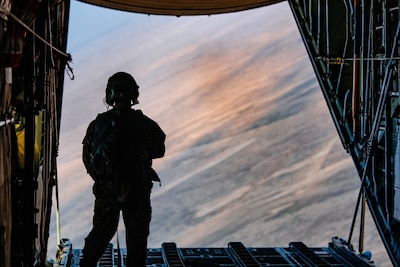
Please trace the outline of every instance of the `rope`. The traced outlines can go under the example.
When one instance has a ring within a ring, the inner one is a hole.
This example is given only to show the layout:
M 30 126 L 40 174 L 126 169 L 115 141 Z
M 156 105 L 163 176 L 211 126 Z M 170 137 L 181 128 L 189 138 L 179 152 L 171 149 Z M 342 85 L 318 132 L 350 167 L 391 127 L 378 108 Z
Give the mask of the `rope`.
M 59 53 L 61 55 L 65 57 L 69 61 L 73 60 L 72 59 L 71 55 L 62 51 L 51 44 L 35 32 L 27 25 L 21 20 L 12 13 L 9 11 L 8 11 L 2 7 L 0 7 L 0 12 L 1 12 L 12 18 L 12 19 L 18 23 L 23 27 L 30 32 L 36 37 L 52 49 Z

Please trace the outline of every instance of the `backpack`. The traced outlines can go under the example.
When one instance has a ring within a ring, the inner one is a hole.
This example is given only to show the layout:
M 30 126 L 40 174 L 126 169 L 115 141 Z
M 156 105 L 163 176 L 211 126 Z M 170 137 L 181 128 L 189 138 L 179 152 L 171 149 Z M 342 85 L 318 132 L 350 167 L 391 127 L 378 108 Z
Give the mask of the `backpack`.
M 95 120 L 90 123 L 83 141 L 83 151 L 82 155 L 84 164 L 87 171 L 94 180 L 96 180 L 100 178 L 111 177 L 115 170 L 115 163 L 118 157 L 118 149 L 121 138 L 121 131 L 117 125 L 117 117 L 111 112 L 107 112 L 98 115 Z
M 82 156 L 85 167 L 90 176 L 95 180 L 112 178 L 117 171 L 125 172 L 132 172 L 132 169 L 126 171 L 126 168 L 136 168 L 137 172 L 150 182 L 155 180 L 161 184 L 159 177 L 152 167 L 152 159 L 164 156 L 165 148 L 164 144 L 166 135 L 154 121 L 147 117 L 139 110 L 131 110 L 128 114 L 124 113 L 124 119 L 121 119 L 121 115 L 118 111 L 114 109 L 98 115 L 95 120 L 89 124 L 83 143 L 83 151 Z M 129 120 L 129 124 L 122 120 Z

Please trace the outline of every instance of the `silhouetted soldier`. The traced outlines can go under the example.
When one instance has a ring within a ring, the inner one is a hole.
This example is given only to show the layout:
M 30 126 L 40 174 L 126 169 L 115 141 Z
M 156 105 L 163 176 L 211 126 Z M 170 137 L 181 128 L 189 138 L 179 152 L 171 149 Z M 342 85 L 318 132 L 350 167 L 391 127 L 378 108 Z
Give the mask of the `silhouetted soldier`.
M 150 194 L 152 187 L 152 181 L 159 181 L 157 174 L 151 167 L 152 159 L 163 157 L 165 150 L 165 135 L 157 123 L 146 116 L 139 110 L 135 110 L 130 107 L 138 103 L 139 87 L 133 77 L 129 73 L 119 72 L 109 78 L 106 90 L 106 96 L 105 101 L 112 109 L 97 116 L 89 125 L 83 143 L 83 161 L 88 172 L 94 180 L 93 192 L 95 196 L 93 228 L 85 240 L 83 255 L 80 266 L 95 266 L 117 230 L 120 211 L 122 211 L 123 218 L 126 229 L 127 261 L 127 266 L 145 266 L 147 254 L 147 241 L 151 216 Z

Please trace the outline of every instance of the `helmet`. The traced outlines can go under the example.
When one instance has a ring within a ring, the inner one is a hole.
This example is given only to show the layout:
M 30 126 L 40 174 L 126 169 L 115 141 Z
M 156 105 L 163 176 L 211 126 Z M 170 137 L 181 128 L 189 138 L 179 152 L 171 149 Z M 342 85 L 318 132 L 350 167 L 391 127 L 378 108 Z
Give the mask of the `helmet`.
M 130 74 L 123 72 L 117 72 L 108 79 L 106 90 L 106 96 L 105 101 L 108 105 L 112 106 L 119 100 L 132 100 L 133 104 L 137 104 L 139 102 L 137 101 L 139 94 L 139 90 L 138 92 L 139 87 L 134 79 Z

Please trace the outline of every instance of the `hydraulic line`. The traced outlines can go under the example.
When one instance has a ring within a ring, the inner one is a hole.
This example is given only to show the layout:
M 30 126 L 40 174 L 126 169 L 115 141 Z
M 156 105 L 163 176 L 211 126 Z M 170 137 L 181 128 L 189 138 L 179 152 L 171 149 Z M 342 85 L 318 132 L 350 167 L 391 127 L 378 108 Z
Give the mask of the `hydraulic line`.
M 352 88 L 353 86 L 352 109 L 352 130 L 353 138 L 356 139 L 357 119 L 357 111 L 359 94 L 358 93 L 359 83 L 359 79 L 360 67 L 359 60 L 353 60 L 353 83 Z M 361 20 L 360 15 L 360 4 L 359 0 L 353 0 L 354 10 L 354 17 L 353 15 L 354 20 L 353 25 L 354 23 L 354 32 L 356 33 L 360 32 L 359 28 L 360 20 Z M 360 43 L 360 37 L 357 33 L 354 37 L 354 48 L 353 55 L 354 59 L 360 59 L 360 51 L 356 51 Z

